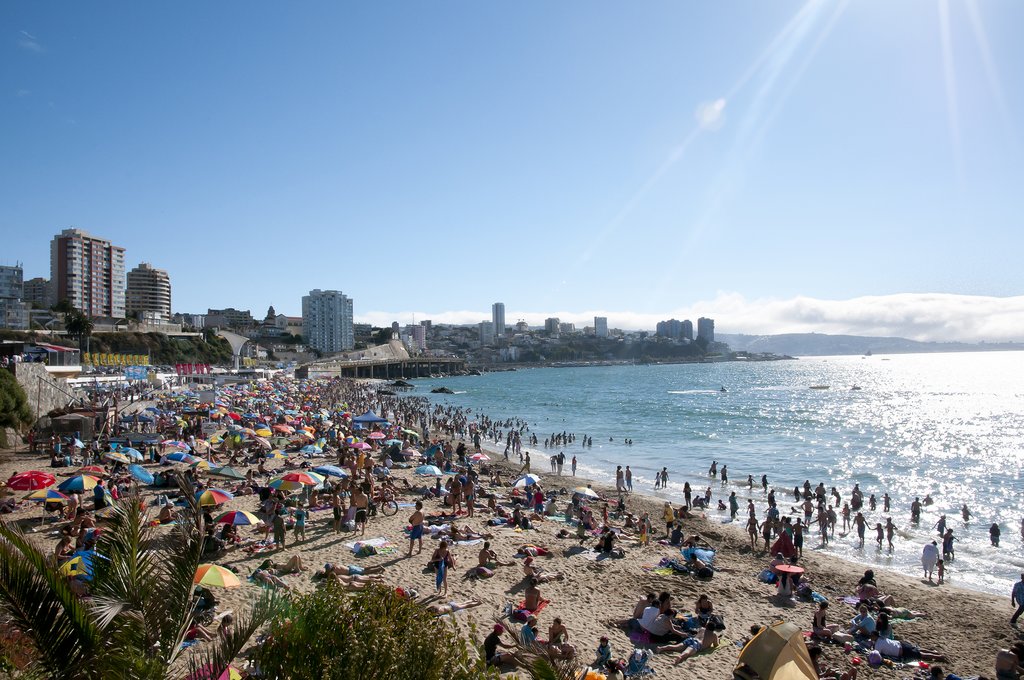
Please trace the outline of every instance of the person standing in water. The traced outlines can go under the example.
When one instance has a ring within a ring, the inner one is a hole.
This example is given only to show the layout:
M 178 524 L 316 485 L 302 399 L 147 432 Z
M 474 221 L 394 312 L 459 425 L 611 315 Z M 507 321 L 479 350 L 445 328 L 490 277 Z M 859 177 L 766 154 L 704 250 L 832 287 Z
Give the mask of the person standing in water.
M 971 514 L 966 504 L 963 504 L 961 510 L 962 518 L 965 523 L 969 522 L 972 515 Z

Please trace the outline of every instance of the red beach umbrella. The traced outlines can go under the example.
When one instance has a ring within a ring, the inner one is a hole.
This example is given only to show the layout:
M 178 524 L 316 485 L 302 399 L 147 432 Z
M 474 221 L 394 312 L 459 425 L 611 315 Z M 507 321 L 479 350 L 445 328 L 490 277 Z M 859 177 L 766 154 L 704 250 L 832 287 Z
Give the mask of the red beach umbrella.
M 46 488 L 53 485 L 56 481 L 54 475 L 44 472 L 32 470 L 13 475 L 7 482 L 7 486 L 11 489 L 21 491 L 32 491 Z

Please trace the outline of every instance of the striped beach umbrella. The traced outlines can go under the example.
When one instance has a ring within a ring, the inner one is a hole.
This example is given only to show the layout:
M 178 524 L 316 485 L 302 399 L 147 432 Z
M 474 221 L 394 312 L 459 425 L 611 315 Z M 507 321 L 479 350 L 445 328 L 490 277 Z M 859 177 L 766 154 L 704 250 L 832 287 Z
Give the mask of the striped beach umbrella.
M 40 489 L 25 496 L 25 500 L 40 502 L 66 503 L 68 497 L 64 494 L 52 489 Z
M 233 498 L 233 494 L 224 490 L 211 488 L 203 491 L 196 492 L 196 500 L 201 507 L 210 506 L 216 506 L 224 503 Z
M 331 465 L 326 465 L 313 468 L 313 472 L 327 476 L 343 478 L 349 476 L 349 473 L 339 467 Z
M 93 489 L 101 481 L 97 478 L 90 475 L 77 475 L 66 480 L 58 485 L 57 489 L 63 492 L 76 491 L 87 491 Z
M 279 449 L 268 452 L 265 457 L 269 459 L 284 459 L 289 458 L 284 452 Z
M 242 586 L 239 580 L 234 573 L 227 569 L 218 565 L 212 564 L 201 564 L 196 571 L 193 582 L 196 584 L 214 587 L 233 588 Z
M 129 457 L 119 452 L 113 451 L 104 453 L 103 456 L 105 459 L 126 464 L 132 460 Z
M 200 459 L 187 453 L 181 452 L 176 452 L 164 456 L 165 460 L 176 463 L 186 464 L 191 465 Z
M 277 479 L 293 482 L 297 482 L 304 485 L 315 486 L 323 483 L 324 479 L 321 475 L 314 473 L 299 471 L 294 471 L 278 476 Z
M 81 474 L 87 474 L 95 476 L 103 476 L 107 474 L 106 469 L 101 466 L 93 465 L 86 466 L 82 467 L 77 471 Z
M 261 522 L 256 515 L 242 510 L 233 510 L 221 514 L 215 519 L 215 523 L 220 524 L 227 524 L 239 526 L 252 525 L 257 525 Z

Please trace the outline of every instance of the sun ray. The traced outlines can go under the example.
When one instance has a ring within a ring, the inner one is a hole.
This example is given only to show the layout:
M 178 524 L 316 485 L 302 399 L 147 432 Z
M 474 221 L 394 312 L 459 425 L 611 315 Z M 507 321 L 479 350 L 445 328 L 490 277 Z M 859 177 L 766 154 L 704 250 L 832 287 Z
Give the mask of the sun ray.
M 942 54 L 942 62 L 945 85 L 948 125 L 956 175 L 958 183 L 962 187 L 965 179 L 963 164 L 956 80 L 952 40 L 949 15 L 949 0 L 938 0 L 938 13 Z
M 995 64 L 983 20 L 978 10 L 976 0 L 966 0 L 966 6 L 973 33 L 978 44 L 987 80 L 1008 135 L 1015 147 L 1018 143 L 1017 132 L 1005 100 L 1002 85 Z

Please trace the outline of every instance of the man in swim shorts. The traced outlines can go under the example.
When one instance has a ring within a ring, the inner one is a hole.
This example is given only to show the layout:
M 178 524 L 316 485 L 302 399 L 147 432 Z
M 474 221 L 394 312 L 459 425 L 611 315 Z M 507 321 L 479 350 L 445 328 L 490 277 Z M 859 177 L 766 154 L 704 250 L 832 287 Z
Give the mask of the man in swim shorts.
M 422 551 L 422 546 L 423 524 L 424 516 L 422 510 L 423 506 L 422 501 L 416 501 L 415 509 L 414 513 L 410 516 L 409 521 L 411 526 L 410 535 L 410 543 L 407 557 L 411 557 L 413 546 L 418 541 L 418 548 L 417 555 Z

